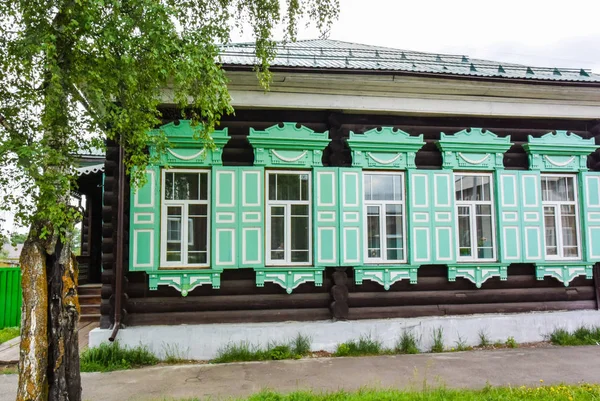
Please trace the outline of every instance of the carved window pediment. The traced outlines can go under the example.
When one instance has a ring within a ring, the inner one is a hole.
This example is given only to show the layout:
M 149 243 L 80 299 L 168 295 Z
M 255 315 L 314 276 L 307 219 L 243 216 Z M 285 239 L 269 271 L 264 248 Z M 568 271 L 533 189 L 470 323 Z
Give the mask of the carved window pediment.
M 564 131 L 555 131 L 538 138 L 529 135 L 528 143 L 522 146 L 529 155 L 530 168 L 533 170 L 548 171 L 587 171 L 587 156 L 596 150 L 597 146 L 593 139 L 585 139 L 575 134 Z
M 504 137 L 500 137 L 492 132 L 479 128 L 471 128 L 463 130 L 451 135 L 446 134 L 442 132 L 437 146 L 441 150 L 443 158 L 443 167 L 446 168 L 460 170 L 485 170 L 504 169 L 503 163 L 504 153 L 513 145 L 510 141 L 510 136 Z
M 353 166 L 367 168 L 405 169 L 412 168 L 416 168 L 415 163 L 416 152 L 425 144 L 422 134 L 418 136 L 412 136 L 406 132 L 392 127 L 382 127 L 369 130 L 361 134 L 356 134 L 351 131 L 350 136 L 347 142 L 352 151 Z

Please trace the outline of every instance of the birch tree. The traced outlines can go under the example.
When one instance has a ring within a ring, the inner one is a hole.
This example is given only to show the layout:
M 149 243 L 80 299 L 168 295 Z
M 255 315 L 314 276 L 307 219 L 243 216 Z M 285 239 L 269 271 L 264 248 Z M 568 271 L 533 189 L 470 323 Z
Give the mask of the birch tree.
M 21 255 L 23 298 L 18 394 L 16 400 L 81 400 L 77 330 L 79 307 L 77 293 L 77 268 L 70 235 L 80 213 L 68 203 L 75 188 L 75 155 L 102 146 L 107 139 L 117 141 L 124 149 L 126 167 L 134 186 L 144 180 L 135 171 L 143 171 L 149 160 L 145 151 L 149 138 L 147 132 L 159 124 L 161 89 L 169 87 L 175 101 L 199 127 L 199 139 L 210 145 L 210 134 L 224 114 L 233 113 L 225 75 L 219 63 L 219 44 L 229 43 L 232 28 L 244 26 L 251 30 L 256 41 L 257 77 L 266 89 L 270 78 L 268 67 L 274 56 L 274 33 L 283 30 L 288 40 L 294 40 L 299 28 L 310 22 L 325 32 L 338 15 L 338 0 L 261 0 L 0 0 L 0 193 L 8 193 L 0 203 L 0 208 L 15 208 L 18 222 L 31 227 Z

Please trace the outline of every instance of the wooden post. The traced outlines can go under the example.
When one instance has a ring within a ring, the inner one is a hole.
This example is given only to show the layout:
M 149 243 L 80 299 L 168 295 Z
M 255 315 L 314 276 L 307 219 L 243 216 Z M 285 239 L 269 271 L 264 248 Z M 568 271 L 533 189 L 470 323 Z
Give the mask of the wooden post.
M 345 268 L 336 268 L 333 274 L 333 280 L 334 284 L 331 290 L 331 295 L 333 300 L 330 305 L 330 309 L 332 313 L 332 318 L 335 320 L 344 320 L 348 319 L 349 312 L 348 299 L 348 293 L 347 280 L 348 280 Z
M 600 263 L 596 263 L 596 264 L 593 269 L 593 274 L 594 286 L 596 298 L 596 304 L 597 310 L 600 310 Z

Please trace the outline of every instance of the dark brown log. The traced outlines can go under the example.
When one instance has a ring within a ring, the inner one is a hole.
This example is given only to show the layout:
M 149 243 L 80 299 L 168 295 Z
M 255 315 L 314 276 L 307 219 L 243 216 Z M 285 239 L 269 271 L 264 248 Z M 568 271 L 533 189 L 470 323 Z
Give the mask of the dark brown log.
M 444 311 L 439 309 L 438 305 L 422 305 L 420 306 L 405 306 L 383 307 L 374 307 L 352 308 L 349 310 L 348 320 L 368 319 L 399 318 L 431 316 L 444 315 Z
M 350 293 L 348 303 L 351 308 L 360 307 L 395 306 L 412 305 L 464 304 L 490 304 L 514 302 L 538 302 L 594 300 L 594 291 L 592 287 L 563 287 L 554 288 L 499 289 L 483 289 L 463 291 L 438 291 L 406 292 L 366 293 Z
M 216 296 L 208 296 L 196 297 L 192 296 L 173 298 L 130 298 L 127 303 L 127 310 L 131 313 L 160 313 L 183 312 L 210 311 L 261 310 L 320 308 L 327 308 L 330 300 L 328 293 L 317 294 L 286 294 L 248 295 Z
M 332 316 L 334 320 L 347 320 L 349 315 L 349 308 L 348 303 L 344 302 L 334 301 L 330 304 L 330 308 Z
M 347 273 L 346 272 L 346 268 L 336 268 L 333 274 L 332 275 L 333 282 L 337 285 L 347 285 L 348 281 Z
M 278 321 L 307 321 L 330 320 L 330 311 L 326 308 L 319 308 L 317 309 L 297 309 L 261 310 L 217 311 L 195 312 L 188 312 L 129 314 L 128 319 L 128 324 L 133 326 L 142 325 L 147 325 L 192 324 L 223 323 L 277 322 Z
M 517 313 L 537 311 L 580 310 L 595 309 L 596 305 L 596 300 L 583 300 L 581 301 L 569 301 L 547 302 L 524 302 L 501 304 L 486 304 L 464 305 L 440 305 L 440 309 L 443 309 L 447 315 L 469 314 L 482 313 Z

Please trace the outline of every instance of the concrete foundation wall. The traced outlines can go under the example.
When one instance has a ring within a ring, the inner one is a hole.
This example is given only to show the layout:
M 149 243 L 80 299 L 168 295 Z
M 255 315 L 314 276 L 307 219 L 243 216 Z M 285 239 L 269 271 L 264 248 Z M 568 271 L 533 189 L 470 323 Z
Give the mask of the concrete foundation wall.
M 458 340 L 463 341 L 468 345 L 479 345 L 479 333 L 484 331 L 491 342 L 505 342 L 508 337 L 513 337 L 519 343 L 541 341 L 548 334 L 557 328 L 573 330 L 583 325 L 592 326 L 600 326 L 600 311 L 589 310 L 565 312 L 542 312 L 502 315 L 504 314 L 367 320 L 334 322 L 330 321 L 302 322 L 191 325 L 165 326 L 141 326 L 122 329 L 118 332 L 117 340 L 123 345 L 130 346 L 145 345 L 160 357 L 164 357 L 166 350 L 176 351 L 184 358 L 204 360 L 216 357 L 218 349 L 230 343 L 236 344 L 244 341 L 265 347 L 269 342 L 285 342 L 291 340 L 299 333 L 312 337 L 312 350 L 334 351 L 337 344 L 369 335 L 381 341 L 385 347 L 393 347 L 404 330 L 412 330 L 419 340 L 419 348 L 423 351 L 428 351 L 433 343 L 432 332 L 439 327 L 443 330 L 444 342 L 447 348 L 455 347 Z M 96 329 L 89 333 L 89 346 L 95 346 L 107 341 L 112 331 L 105 329 Z

